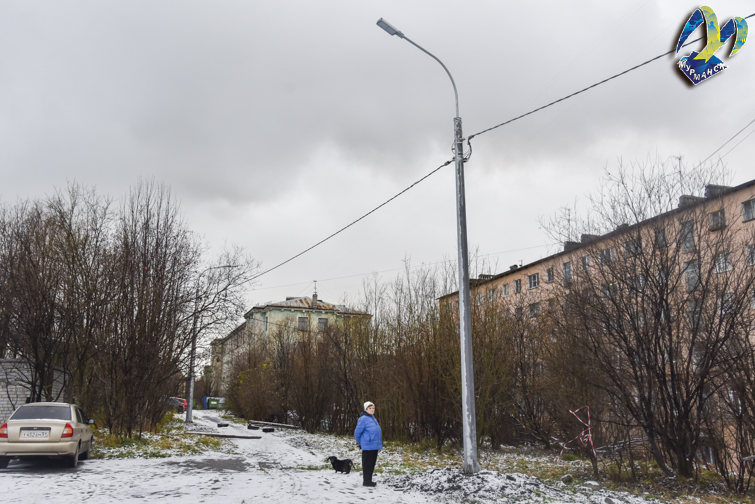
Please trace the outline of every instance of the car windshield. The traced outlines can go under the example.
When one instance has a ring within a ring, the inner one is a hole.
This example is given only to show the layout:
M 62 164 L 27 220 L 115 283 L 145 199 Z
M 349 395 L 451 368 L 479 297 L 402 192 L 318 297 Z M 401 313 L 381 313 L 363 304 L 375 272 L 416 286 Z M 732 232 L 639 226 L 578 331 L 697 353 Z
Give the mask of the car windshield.
M 71 410 L 69 406 L 55 405 L 42 405 L 38 406 L 26 405 L 19 408 L 12 416 L 10 420 L 48 419 L 65 420 L 71 420 Z

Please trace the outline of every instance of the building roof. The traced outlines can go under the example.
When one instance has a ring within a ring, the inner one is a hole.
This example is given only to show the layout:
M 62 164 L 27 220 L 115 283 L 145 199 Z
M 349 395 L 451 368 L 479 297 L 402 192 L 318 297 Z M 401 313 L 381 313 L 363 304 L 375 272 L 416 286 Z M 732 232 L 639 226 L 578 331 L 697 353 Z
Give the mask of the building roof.
M 563 251 L 558 252 L 521 266 L 512 266 L 508 271 L 491 275 L 482 275 L 477 279 L 470 278 L 470 287 L 475 287 L 509 275 L 515 274 L 522 270 L 538 264 L 575 251 L 593 244 L 598 241 L 620 235 L 659 219 L 663 219 L 680 212 L 687 211 L 710 201 L 755 185 L 755 179 L 749 181 L 734 187 L 713 185 L 706 186 L 705 197 L 681 196 L 678 207 L 645 220 L 631 225 L 621 225 L 614 230 L 602 235 L 583 235 L 581 242 L 565 242 Z M 437 298 L 441 299 L 458 295 L 458 290 Z
M 311 297 L 287 297 L 285 301 L 274 302 L 270 301 L 255 306 L 244 315 L 246 319 L 255 312 L 262 312 L 275 309 L 290 310 L 314 310 L 324 312 L 334 312 L 343 315 L 369 315 L 366 313 L 349 310 L 345 305 L 338 305 L 317 299 L 316 294 Z

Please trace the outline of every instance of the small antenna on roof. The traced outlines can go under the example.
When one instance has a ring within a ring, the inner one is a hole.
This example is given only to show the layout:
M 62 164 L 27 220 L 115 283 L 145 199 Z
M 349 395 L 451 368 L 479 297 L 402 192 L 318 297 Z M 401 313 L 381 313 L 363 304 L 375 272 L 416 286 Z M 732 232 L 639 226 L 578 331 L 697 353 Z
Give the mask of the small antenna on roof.
M 315 280 L 313 280 L 314 284 L 314 293 L 317 294 L 317 289 L 316 285 L 317 281 Z

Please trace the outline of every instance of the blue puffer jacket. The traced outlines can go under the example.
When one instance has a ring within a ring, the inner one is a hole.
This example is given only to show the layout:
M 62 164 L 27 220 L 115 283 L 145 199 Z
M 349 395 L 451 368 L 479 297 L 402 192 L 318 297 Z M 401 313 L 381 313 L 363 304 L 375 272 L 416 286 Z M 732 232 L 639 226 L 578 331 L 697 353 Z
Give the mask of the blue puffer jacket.
M 383 449 L 382 440 L 382 431 L 375 417 L 364 411 L 360 414 L 354 435 L 357 444 L 360 445 L 362 450 L 379 450 Z

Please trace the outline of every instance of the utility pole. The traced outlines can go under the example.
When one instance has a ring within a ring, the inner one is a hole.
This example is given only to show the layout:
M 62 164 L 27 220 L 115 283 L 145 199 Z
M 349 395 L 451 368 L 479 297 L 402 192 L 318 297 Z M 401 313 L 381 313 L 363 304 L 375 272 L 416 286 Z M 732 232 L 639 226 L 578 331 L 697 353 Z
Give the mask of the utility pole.
M 462 473 L 469 476 L 480 471 L 477 454 L 476 419 L 474 385 L 470 295 L 466 216 L 462 122 L 459 112 L 458 95 L 454 80 L 445 65 L 435 56 L 408 38 L 400 31 L 381 18 L 376 24 L 391 35 L 396 35 L 410 43 L 437 61 L 449 76 L 454 90 L 456 106 L 456 115 L 454 119 L 454 143 L 456 183 L 457 234 L 459 279 L 459 309 L 461 360 L 463 447 Z
M 193 402 L 195 375 L 194 377 L 195 369 L 196 349 L 198 314 L 199 292 L 199 276 L 196 283 L 194 306 L 192 323 L 191 344 L 191 350 L 188 383 L 188 392 L 185 423 L 193 423 Z
M 474 386 L 470 288 L 466 219 L 463 148 L 462 121 L 458 114 L 454 119 L 455 147 L 457 231 L 459 280 L 459 301 L 462 397 L 463 453 L 462 473 L 469 475 L 479 472 L 480 468 L 477 457 L 476 418 Z
M 196 347 L 197 343 L 198 331 L 199 303 L 200 298 L 199 294 L 200 278 L 206 273 L 213 270 L 237 267 L 239 265 L 221 265 L 207 268 L 198 274 L 196 279 L 194 305 L 191 338 L 191 349 L 188 382 L 188 392 L 186 414 L 185 423 L 189 424 L 193 423 L 193 401 L 195 378 Z

